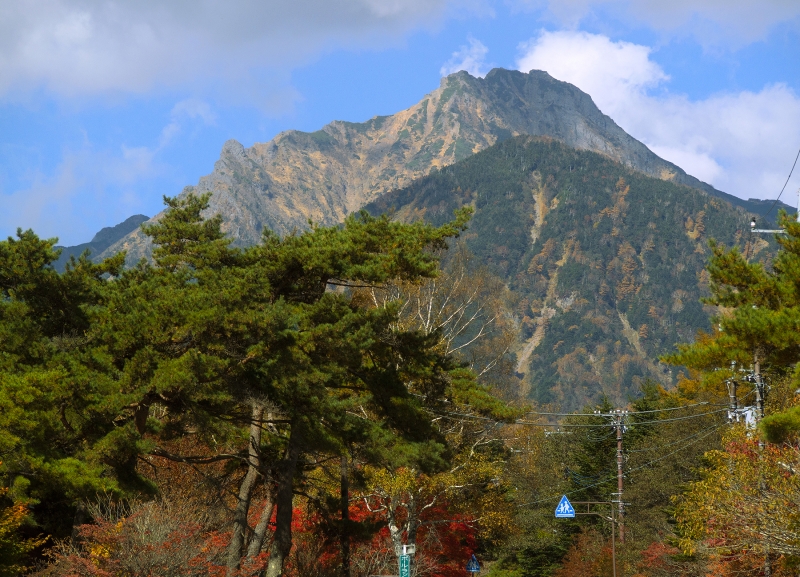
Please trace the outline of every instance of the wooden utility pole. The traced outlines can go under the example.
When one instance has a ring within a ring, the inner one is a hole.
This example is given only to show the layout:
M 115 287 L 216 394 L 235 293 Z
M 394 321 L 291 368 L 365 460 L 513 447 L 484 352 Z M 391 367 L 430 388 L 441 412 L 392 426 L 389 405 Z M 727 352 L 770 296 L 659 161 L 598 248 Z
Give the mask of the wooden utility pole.
M 624 528 L 624 503 L 623 498 L 624 476 L 624 461 L 623 444 L 624 420 L 629 411 L 622 409 L 616 409 L 609 413 L 603 413 L 597 410 L 593 414 L 604 417 L 610 417 L 612 421 L 612 425 L 616 431 L 617 448 L 616 452 L 617 470 L 617 493 L 611 493 L 617 497 L 610 502 L 617 504 L 617 515 L 615 522 L 618 527 L 620 544 L 624 544 L 625 531 Z
M 760 362 L 756 356 L 754 360 L 754 375 L 756 399 L 756 421 L 759 422 L 764 416 L 764 410 L 765 394 L 764 385 L 760 371 Z
M 765 389 L 764 382 L 761 375 L 760 368 L 760 363 L 757 352 L 754 356 L 753 373 L 756 397 L 756 413 L 755 418 L 757 424 L 764 418 Z M 765 546 L 764 573 L 765 577 L 771 577 L 771 564 L 769 548 Z M 762 493 L 765 489 L 763 478 L 759 482 L 759 487 Z M 763 450 L 765 446 L 764 440 L 759 440 L 759 447 Z
M 624 513 L 623 490 L 623 467 L 624 463 L 623 446 L 623 421 L 624 411 L 617 409 L 615 412 L 615 421 L 617 444 L 617 490 L 618 518 L 617 522 L 619 530 L 619 539 L 621 544 L 624 544 Z

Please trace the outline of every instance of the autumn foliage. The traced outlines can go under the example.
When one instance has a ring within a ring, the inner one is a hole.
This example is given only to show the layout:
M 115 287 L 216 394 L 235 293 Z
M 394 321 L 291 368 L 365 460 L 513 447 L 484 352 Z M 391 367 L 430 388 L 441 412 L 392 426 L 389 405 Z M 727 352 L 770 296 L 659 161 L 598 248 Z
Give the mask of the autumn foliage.
M 28 508 L 23 503 L 13 503 L 9 504 L 0 504 L 0 577 L 9 577 L 19 575 L 25 569 L 25 556 L 30 552 L 45 543 L 46 538 L 25 538 L 21 536 L 21 531 L 29 516 Z M 0 489 L 0 503 L 6 500 L 8 489 Z

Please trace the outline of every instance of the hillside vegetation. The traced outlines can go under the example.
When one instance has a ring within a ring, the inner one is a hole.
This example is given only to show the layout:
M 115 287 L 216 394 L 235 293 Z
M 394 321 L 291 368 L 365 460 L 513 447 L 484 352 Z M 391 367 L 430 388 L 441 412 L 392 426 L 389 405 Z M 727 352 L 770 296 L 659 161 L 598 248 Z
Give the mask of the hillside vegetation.
M 515 311 L 519 327 L 517 371 L 525 375 L 526 395 L 541 403 L 554 403 L 567 410 L 598 401 L 604 395 L 622 405 L 648 377 L 668 385 L 675 383 L 678 373 L 657 361 L 658 356 L 674 349 L 675 343 L 692 341 L 698 330 L 709 329 L 709 313 L 698 300 L 708 294 L 708 274 L 704 268 L 709 255 L 708 241 L 712 238 L 728 246 L 749 242 L 748 214 L 697 189 L 645 176 L 593 152 L 575 150 L 553 140 L 517 136 L 385 196 L 366 208 L 374 214 L 394 210 L 396 218 L 409 221 L 424 219 L 433 223 L 444 223 L 459 206 L 473 205 L 476 212 L 465 237 L 468 248 L 511 288 L 516 298 Z M 759 238 L 748 250 L 751 257 L 766 259 L 771 252 L 769 241 Z
M 533 360 L 564 316 L 579 330 L 601 317 L 628 319 L 643 292 L 659 304 L 681 280 L 705 234 L 738 215 L 679 189 L 661 189 L 635 205 L 636 191 L 653 184 L 591 155 L 574 154 L 556 143 L 524 140 L 511 141 L 471 160 L 474 180 L 493 167 L 506 175 L 500 198 L 457 178 L 462 166 L 428 180 L 428 194 L 440 178 L 452 188 L 439 199 L 412 195 L 403 209 L 408 220 L 469 203 L 442 226 L 357 214 L 338 225 L 283 237 L 267 233 L 258 246 L 237 249 L 220 229 L 221 218 L 204 219 L 208 196 L 167 199 L 168 209 L 160 223 L 144 228 L 155 244 L 154 261 L 125 270 L 121 254 L 96 266 L 83 256 L 56 273 L 54 243 L 27 231 L 0 243 L 0 575 L 19 575 L 30 567 L 33 576 L 315 577 L 388 575 L 407 560 L 415 577 L 457 577 L 473 554 L 490 577 L 683 576 L 794 575 L 800 559 L 797 366 L 800 313 L 800 224 L 783 215 L 780 249 L 764 267 L 765 245 L 730 249 L 710 242 L 707 270 L 709 302 L 722 308 L 709 333 L 664 359 L 695 372 L 668 390 L 639 376 L 638 399 L 615 405 L 605 398 L 568 415 L 500 400 L 496 378 L 506 371 L 510 329 L 545 317 L 528 338 L 527 383 L 548 371 Z M 514 201 L 516 173 L 522 174 L 536 208 L 516 250 L 506 234 L 532 205 Z M 551 348 L 593 356 L 615 336 L 613 327 Z M 685 330 L 687 301 L 658 316 L 664 340 Z M 636 233 L 617 240 L 638 209 L 654 213 L 643 230 L 664 230 L 658 243 Z M 553 512 L 563 495 L 596 514 L 557 520 Z M 447 250 L 463 232 L 496 273 L 477 266 L 464 246 Z M 752 400 L 766 396 L 760 428 L 727 416 L 753 414 Z M 623 335 L 644 361 L 649 334 Z M 578 366 L 570 359 L 550 365 L 559 375 Z M 540 315 L 521 322 L 508 303 Z M 480 246 L 481 231 L 495 231 L 495 245 Z M 532 304 L 541 279 L 547 286 L 539 305 Z M 413 561 L 400 558 L 404 544 L 416 549 Z M 584 286 L 599 282 L 609 289 L 592 295 Z M 585 177 L 584 202 L 570 208 Z M 582 266 L 562 285 L 571 261 Z M 517 298 L 497 279 L 504 272 Z M 744 409 L 728 413 L 733 399 Z M 551 226 L 568 233 L 549 237 Z

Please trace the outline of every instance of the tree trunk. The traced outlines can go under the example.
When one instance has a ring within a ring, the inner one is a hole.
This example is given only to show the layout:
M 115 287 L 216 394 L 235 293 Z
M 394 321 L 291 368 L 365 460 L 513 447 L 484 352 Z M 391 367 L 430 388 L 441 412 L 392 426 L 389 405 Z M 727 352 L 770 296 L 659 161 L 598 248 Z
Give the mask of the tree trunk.
M 85 519 L 86 507 L 84 501 L 79 501 L 76 505 L 75 516 L 74 514 L 71 536 L 71 544 L 73 548 L 78 548 L 80 541 L 80 536 L 79 527 L 83 524 Z
M 407 508 L 407 545 L 411 545 L 416 546 L 416 539 L 418 530 L 420 523 L 420 513 L 418 509 L 419 505 L 417 498 L 412 491 Z M 415 560 L 417 555 L 412 555 L 410 561 L 410 575 L 416 575 Z
M 272 543 L 270 547 L 268 564 L 263 577 L 280 577 L 283 572 L 283 565 L 290 552 L 292 544 L 292 531 L 291 526 L 293 514 L 293 484 L 299 458 L 301 442 L 300 433 L 295 426 L 292 426 L 286 456 L 279 465 L 277 472 L 277 488 L 275 501 L 277 506 L 276 527 Z
M 386 509 L 387 513 L 388 526 L 390 537 L 394 550 L 397 561 L 399 564 L 399 557 L 402 552 L 402 539 L 403 527 L 399 525 L 396 513 L 397 506 L 397 501 L 392 496 L 387 499 L 388 504 Z
M 252 414 L 250 430 L 248 456 L 248 470 L 240 485 L 237 504 L 234 514 L 233 534 L 227 552 L 227 571 L 229 576 L 238 570 L 243 551 L 248 525 L 248 515 L 252 493 L 258 479 L 260 464 L 260 449 L 262 426 L 263 407 L 254 402 L 252 409 Z
M 252 558 L 258 555 L 263 547 L 265 540 L 269 522 L 275 507 L 274 491 L 268 484 L 267 489 L 267 497 L 258 523 L 254 531 L 247 550 L 247 557 Z

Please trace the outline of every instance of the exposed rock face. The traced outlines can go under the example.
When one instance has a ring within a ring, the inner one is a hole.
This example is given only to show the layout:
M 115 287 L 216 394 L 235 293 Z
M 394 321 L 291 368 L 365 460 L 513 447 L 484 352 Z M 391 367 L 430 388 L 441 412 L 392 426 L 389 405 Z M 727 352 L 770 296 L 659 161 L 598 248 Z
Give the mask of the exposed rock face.
M 377 117 L 363 123 L 336 121 L 315 132 L 286 131 L 269 141 L 246 149 L 234 139 L 226 142 L 212 173 L 182 192 L 213 192 L 209 212 L 224 215 L 224 228 L 240 245 L 258 242 L 264 226 L 282 235 L 308 226 L 308 219 L 321 224 L 340 223 L 346 216 L 390 190 L 400 188 L 436 168 L 449 165 L 509 137 L 523 134 L 553 137 L 574 148 L 597 152 L 648 175 L 713 191 L 711 187 L 690 176 L 676 166 L 660 158 L 628 134 L 596 107 L 589 95 L 570 84 L 556 80 L 543 71 L 522 72 L 494 69 L 482 80 L 462 71 L 442 79 L 440 87 L 410 108 L 391 116 Z M 130 263 L 150 255 L 147 240 L 138 229 L 106 250 L 103 257 L 127 249 Z

